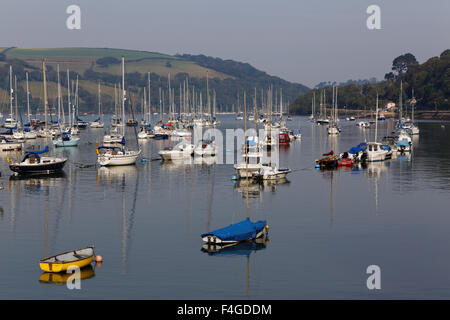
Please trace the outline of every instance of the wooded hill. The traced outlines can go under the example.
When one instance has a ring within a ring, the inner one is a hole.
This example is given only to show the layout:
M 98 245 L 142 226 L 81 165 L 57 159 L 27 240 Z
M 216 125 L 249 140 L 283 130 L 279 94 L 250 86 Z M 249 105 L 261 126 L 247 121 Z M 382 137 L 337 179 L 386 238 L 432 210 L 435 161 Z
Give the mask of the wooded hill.
M 357 85 L 351 84 L 338 87 L 338 106 L 341 111 L 354 109 L 363 110 L 374 110 L 376 102 L 376 94 L 379 93 L 379 106 L 383 107 L 386 103 L 391 102 L 398 104 L 400 91 L 400 81 L 403 81 L 403 102 L 411 98 L 414 89 L 414 96 L 417 101 L 416 110 L 450 110 L 450 50 L 446 50 L 438 57 L 433 57 L 421 65 L 410 52 L 394 59 L 391 72 L 386 73 L 384 81 L 372 84 Z M 316 110 L 319 111 L 320 98 L 321 90 L 325 90 L 326 100 L 327 107 L 330 107 L 332 103 L 332 86 L 327 88 L 310 90 L 310 91 L 298 97 L 290 106 L 290 112 L 296 114 L 311 114 L 311 106 L 314 93 L 316 97 Z

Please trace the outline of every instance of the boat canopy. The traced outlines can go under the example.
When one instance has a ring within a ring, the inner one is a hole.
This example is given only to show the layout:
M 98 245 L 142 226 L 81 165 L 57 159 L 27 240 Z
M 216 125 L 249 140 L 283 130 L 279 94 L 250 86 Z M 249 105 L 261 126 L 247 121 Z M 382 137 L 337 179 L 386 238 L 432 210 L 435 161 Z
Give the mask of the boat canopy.
M 49 152 L 49 148 L 47 145 L 43 150 L 35 151 L 26 151 L 25 153 L 29 155 L 37 155 Z
M 356 154 L 363 151 L 362 148 L 361 149 L 358 145 L 357 147 L 352 147 L 349 151 L 350 154 Z
M 381 145 L 381 149 L 383 150 L 390 151 L 391 150 L 390 146 L 386 145 Z
M 294 129 L 293 132 L 294 135 L 301 134 L 301 131 L 298 129 Z
M 407 147 L 409 146 L 409 142 L 406 140 L 400 140 L 397 142 L 397 146 L 402 147 Z
M 249 218 L 242 221 L 220 229 L 207 233 L 201 235 L 202 238 L 208 236 L 215 236 L 223 241 L 244 241 L 255 238 L 258 233 L 267 225 L 266 221 L 251 222 Z

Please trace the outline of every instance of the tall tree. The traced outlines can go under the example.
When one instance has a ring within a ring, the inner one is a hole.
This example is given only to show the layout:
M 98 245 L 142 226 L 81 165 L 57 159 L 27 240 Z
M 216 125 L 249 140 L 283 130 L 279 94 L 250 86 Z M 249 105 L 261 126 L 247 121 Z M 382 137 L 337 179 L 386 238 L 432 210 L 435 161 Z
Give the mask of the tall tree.
M 407 71 L 410 66 L 414 65 L 418 65 L 418 62 L 413 54 L 409 53 L 404 54 L 398 57 L 393 60 L 392 69 L 394 71 L 398 73 L 399 74 L 401 74 Z

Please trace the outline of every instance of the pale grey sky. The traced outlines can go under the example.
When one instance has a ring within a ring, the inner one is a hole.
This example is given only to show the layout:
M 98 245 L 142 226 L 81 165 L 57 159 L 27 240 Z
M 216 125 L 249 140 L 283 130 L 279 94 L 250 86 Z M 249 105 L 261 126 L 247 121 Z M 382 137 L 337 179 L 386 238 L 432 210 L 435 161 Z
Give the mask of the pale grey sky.
M 171 54 L 181 53 L 202 54 L 250 63 L 257 68 L 282 78 L 312 86 L 321 81 L 342 81 L 353 79 L 376 77 L 380 80 L 389 70 L 393 59 L 402 53 L 411 52 L 422 62 L 450 47 L 450 0 L 321 0 L 135 0 L 2 0 L 0 15 L 0 47 L 16 46 L 26 48 L 61 47 L 106 47 L 145 50 Z M 81 6 L 81 30 L 67 30 L 66 25 L 66 9 L 71 3 Z M 366 26 L 367 8 L 371 3 L 381 7 L 381 30 L 368 30 Z

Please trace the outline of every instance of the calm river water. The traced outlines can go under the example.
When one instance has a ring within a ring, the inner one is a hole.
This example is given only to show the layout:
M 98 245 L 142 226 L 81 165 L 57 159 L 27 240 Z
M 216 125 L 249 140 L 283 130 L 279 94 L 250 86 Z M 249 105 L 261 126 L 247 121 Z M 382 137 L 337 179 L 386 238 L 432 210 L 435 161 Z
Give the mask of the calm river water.
M 412 155 L 354 170 L 319 171 L 314 168 L 314 160 L 330 150 L 345 151 L 365 140 L 373 140 L 374 130 L 357 128 L 354 122 L 341 121 L 343 133 L 333 141 L 326 133 L 326 128 L 309 123 L 305 117 L 295 117 L 287 125 L 292 129 L 301 128 L 303 137 L 280 151 L 281 166 L 296 170 L 288 176 L 289 183 L 275 185 L 251 185 L 250 190 L 250 215 L 253 220 L 266 219 L 271 228 L 268 241 L 253 246 L 245 245 L 213 254 L 202 251 L 201 233 L 237 222 L 246 217 L 245 186 L 230 180 L 235 171 L 232 165 L 184 164 L 150 161 L 169 141 L 148 141 L 141 144 L 146 163 L 139 162 L 134 166 L 110 168 L 78 167 L 77 163 L 94 164 L 96 160 L 96 145 L 104 133 L 104 129 L 87 129 L 80 134 L 81 140 L 79 148 L 57 150 L 56 154 L 64 154 L 69 157 L 64 176 L 45 179 L 11 180 L 6 158 L 15 154 L 1 155 L 0 160 L 0 243 L 0 299 L 268 299 L 345 299 L 371 298 L 392 299 L 417 298 L 450 298 L 450 123 L 420 122 L 420 137 L 415 137 Z M 38 262 L 42 257 L 95 244 L 97 254 L 103 255 L 104 264 L 87 271 L 80 290 L 70 290 L 64 285 L 43 282 Z M 381 270 L 381 290 L 367 290 L 368 265 L 378 265 Z M 221 129 L 244 126 L 231 116 L 221 116 Z M 380 124 L 380 136 L 388 134 L 392 121 Z M 44 142 L 38 140 L 32 143 L 42 146 Z

